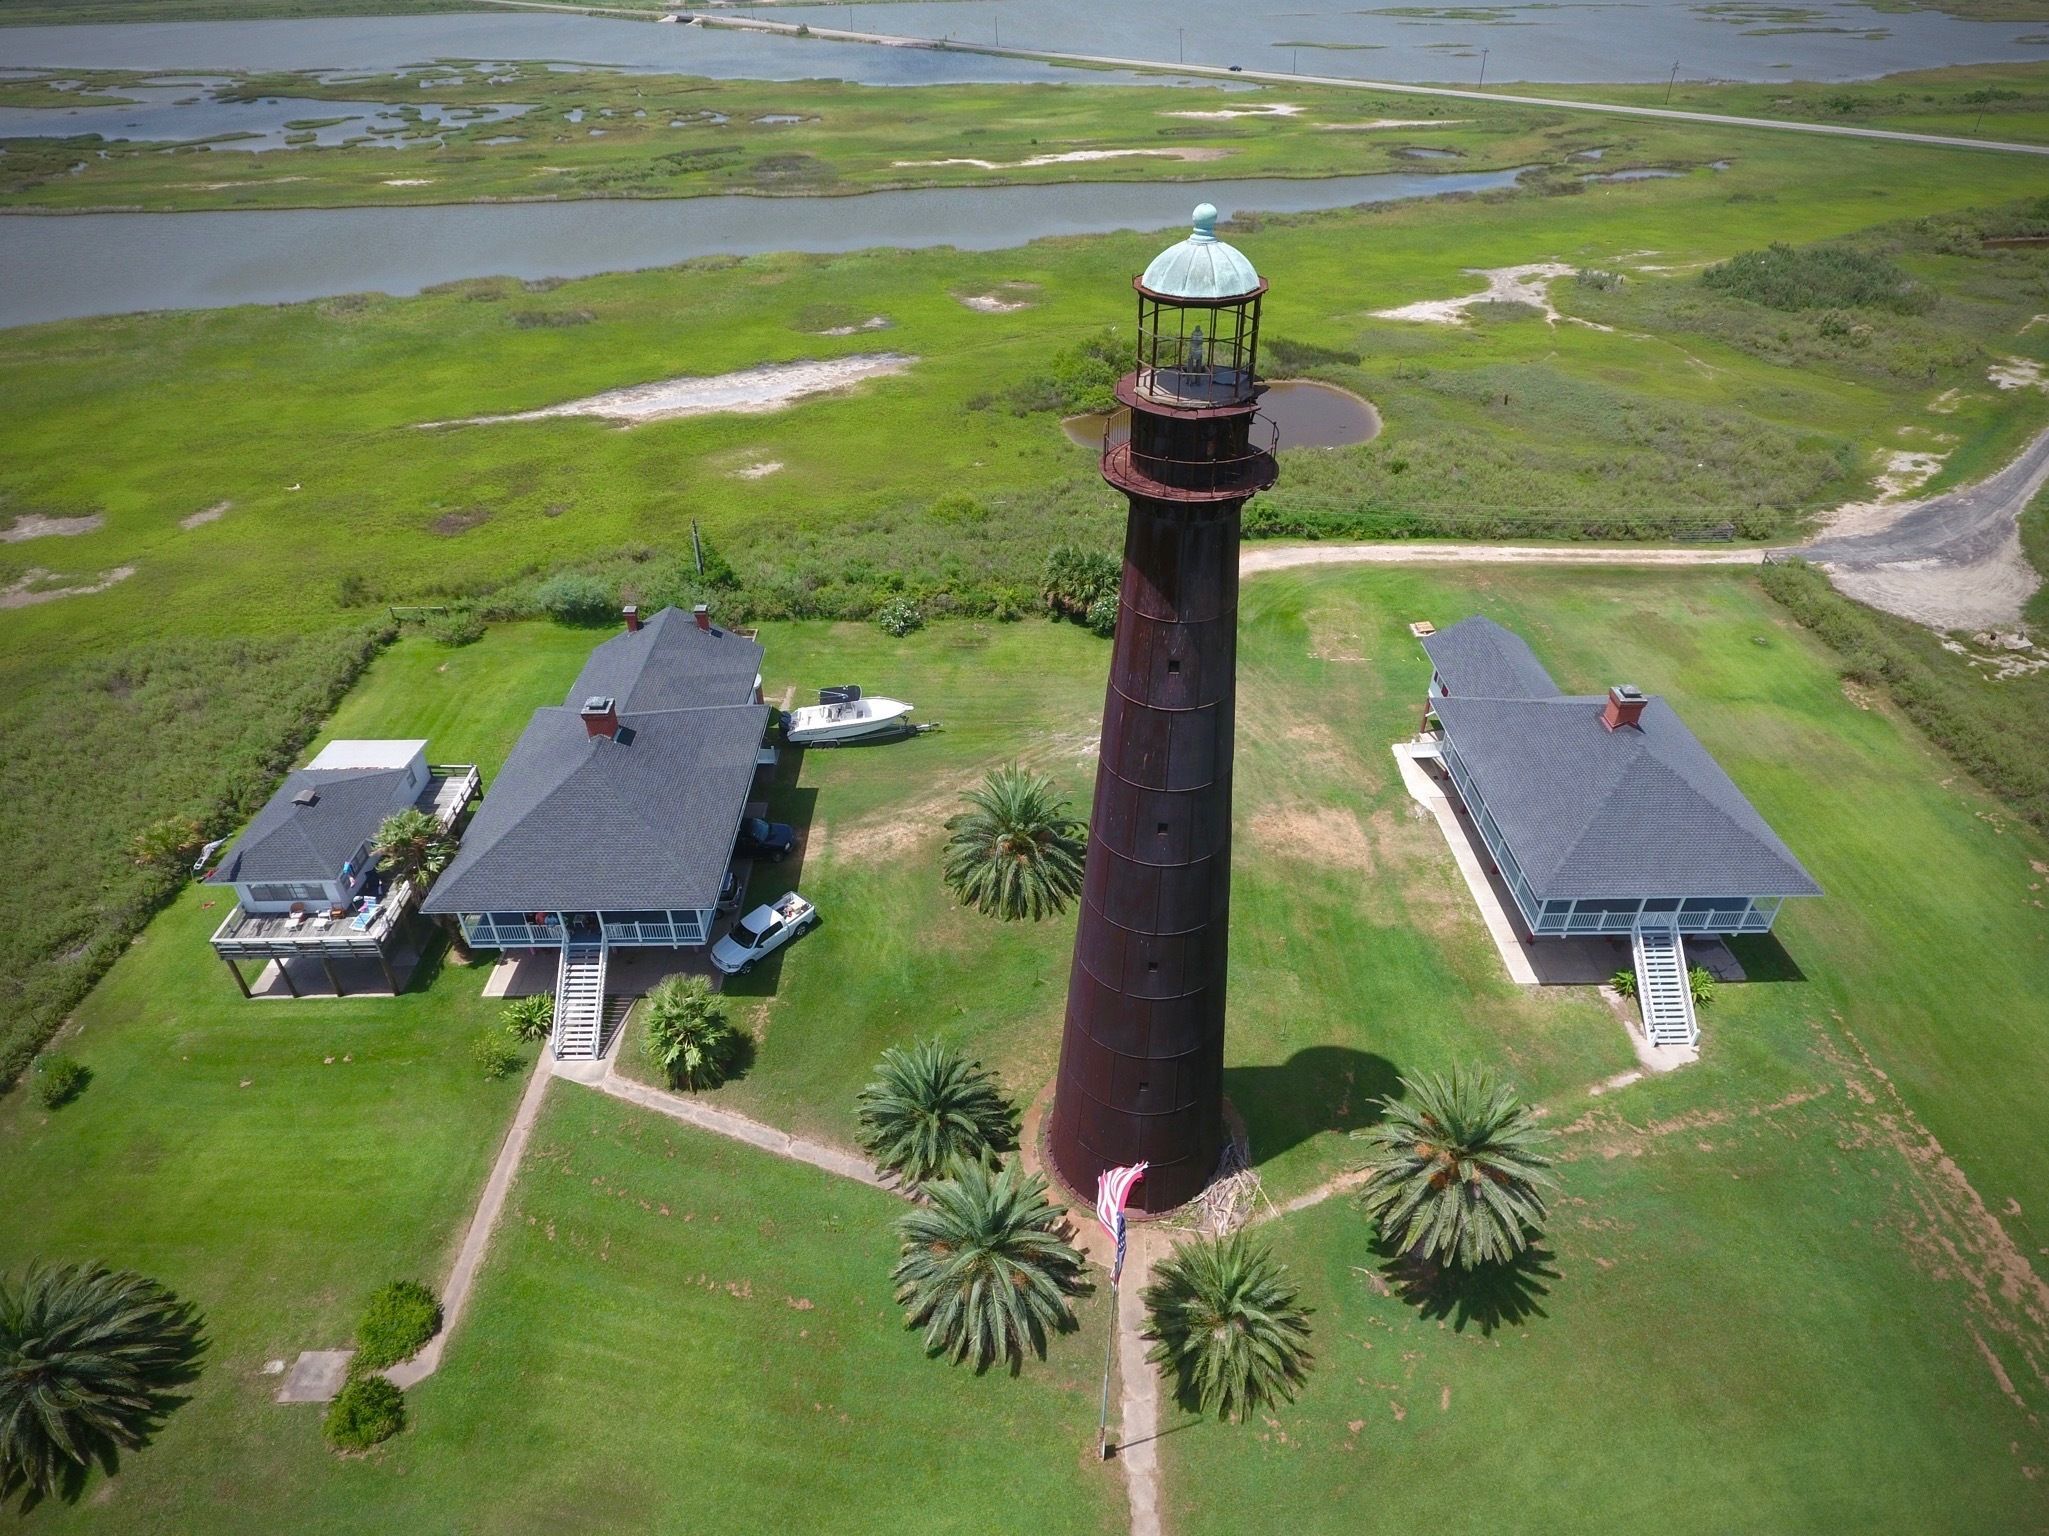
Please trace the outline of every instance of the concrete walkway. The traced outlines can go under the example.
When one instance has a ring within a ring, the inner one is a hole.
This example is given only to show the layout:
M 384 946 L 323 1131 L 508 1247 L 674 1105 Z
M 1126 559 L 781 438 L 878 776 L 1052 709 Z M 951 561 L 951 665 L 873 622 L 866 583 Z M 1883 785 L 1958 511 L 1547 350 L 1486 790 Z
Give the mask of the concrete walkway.
M 552 1079 L 549 1052 L 543 1047 L 464 1237 L 443 1295 L 441 1329 L 416 1356 L 384 1372 L 400 1389 L 409 1389 L 437 1371 L 447 1342 L 462 1319 L 489 1244 Z
M 1127 1480 L 1130 1536 L 1161 1536 L 1160 1475 L 1157 1447 L 1159 1432 L 1159 1371 L 1145 1359 L 1147 1346 L 1140 1333 L 1147 1319 L 1141 1292 L 1150 1281 L 1154 1265 L 1168 1250 L 1167 1234 L 1154 1227 L 1133 1223 L 1128 1231 L 1126 1272 L 1117 1290 L 1117 1357 L 1120 1388 L 1116 1456 Z

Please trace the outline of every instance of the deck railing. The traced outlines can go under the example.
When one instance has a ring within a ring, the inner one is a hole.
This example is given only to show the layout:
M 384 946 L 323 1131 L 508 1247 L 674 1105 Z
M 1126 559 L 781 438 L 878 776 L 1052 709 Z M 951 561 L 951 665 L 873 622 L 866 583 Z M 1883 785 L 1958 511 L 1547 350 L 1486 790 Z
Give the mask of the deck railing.
M 256 958 L 323 952 L 363 954 L 379 952 L 414 896 L 409 881 L 395 883 L 380 901 L 369 924 L 356 928 L 354 914 L 336 918 L 311 913 L 297 926 L 289 925 L 288 914 L 250 914 L 237 905 L 215 930 L 211 942 L 218 953 Z

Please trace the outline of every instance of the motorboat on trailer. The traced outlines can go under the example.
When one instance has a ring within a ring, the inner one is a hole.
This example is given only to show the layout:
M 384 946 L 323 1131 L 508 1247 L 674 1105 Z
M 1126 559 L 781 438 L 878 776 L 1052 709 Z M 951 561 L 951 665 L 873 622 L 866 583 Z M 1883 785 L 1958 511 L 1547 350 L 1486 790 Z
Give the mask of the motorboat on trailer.
M 783 739 L 795 746 L 837 746 L 856 742 L 889 739 L 915 734 L 920 728 L 908 719 L 914 705 L 890 698 L 864 696 L 857 685 L 820 689 L 819 703 L 782 714 Z

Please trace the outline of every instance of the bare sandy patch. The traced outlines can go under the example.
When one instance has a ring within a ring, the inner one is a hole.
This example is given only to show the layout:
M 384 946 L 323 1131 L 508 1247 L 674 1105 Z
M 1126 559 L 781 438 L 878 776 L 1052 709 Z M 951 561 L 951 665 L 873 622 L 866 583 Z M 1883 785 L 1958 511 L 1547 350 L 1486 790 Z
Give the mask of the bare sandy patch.
M 1008 299 L 994 294 L 958 296 L 960 303 L 973 310 L 984 313 L 1011 313 L 1031 307 L 1029 301 Z
M 233 506 L 230 500 L 222 500 L 209 507 L 193 513 L 181 519 L 179 525 L 181 529 L 189 531 L 219 520 Z
M 887 316 L 875 315 L 862 322 L 831 327 L 819 331 L 813 334 L 829 337 L 839 337 L 890 328 L 893 322 Z
M 1614 328 L 1560 313 L 1550 299 L 1549 286 L 1554 279 L 1570 275 L 1576 268 L 1564 263 L 1546 262 L 1491 269 L 1462 269 L 1470 275 L 1487 278 L 1487 285 L 1481 291 L 1455 298 L 1423 301 L 1373 312 L 1375 317 L 1431 324 L 1466 325 L 1469 310 L 1483 303 L 1521 304 L 1537 310 L 1551 326 L 1563 320 L 1606 332 Z
M 758 480 L 781 471 L 785 466 L 780 460 L 764 460 L 744 465 L 730 472 L 732 477 L 748 480 Z
M 891 162 L 895 168 L 941 168 L 955 166 L 967 166 L 987 170 L 1037 168 L 1051 165 L 1089 163 L 1132 157 L 1167 158 L 1190 162 L 1214 161 L 1225 157 L 1229 150 L 1200 147 L 1148 147 L 1110 150 L 1085 150 L 1046 154 L 1008 162 L 997 162 L 971 157 L 954 157 L 930 160 L 900 160 Z
M 1937 474 L 1947 459 L 1949 451 L 1880 450 L 1879 469 L 1873 480 L 1874 496 L 1867 500 L 1843 504 L 1831 515 L 1817 537 L 1834 537 L 1878 532 L 1897 522 L 1909 509 L 1908 498 Z
M 2021 614 L 2042 580 L 2027 562 L 2015 527 L 1986 558 L 1962 565 L 1941 557 L 1891 562 L 1871 569 L 1846 568 L 1834 562 L 1822 562 L 1833 583 L 1848 596 L 1938 630 L 1967 630 L 2009 624 Z
M 1951 388 L 1938 395 L 1926 408 L 1931 413 L 1947 415 L 1952 414 L 1957 410 L 1965 397 L 1962 390 L 1958 388 Z
M 1285 118 L 1300 115 L 1306 108 L 1296 104 L 1276 103 L 1256 107 L 1203 110 L 1188 110 L 1166 111 L 1159 114 L 1170 118 L 1200 120 L 1224 120 L 1265 117 Z
M 908 354 L 882 353 L 835 359 L 764 365 L 718 376 L 687 377 L 634 386 L 534 410 L 421 423 L 422 428 L 501 423 L 581 416 L 604 418 L 628 426 L 655 421 L 715 413 L 759 414 L 780 410 L 806 397 L 845 389 L 870 379 L 902 373 L 919 359 Z
M 1258 850 L 1273 855 L 1358 871 L 1367 871 L 1376 867 L 1375 851 L 1355 813 L 1345 808 L 1298 802 L 1264 807 L 1252 813 L 1246 824 L 1248 838 Z
M 2009 391 L 2030 388 L 2049 392 L 2049 377 L 2045 377 L 2043 365 L 2035 360 L 2016 356 L 1998 360 L 1987 369 L 1987 380 L 2003 391 Z
M 390 187 L 412 187 L 430 185 L 434 183 L 435 178 L 401 178 L 397 179 L 385 179 L 383 184 Z
M 95 531 L 105 525 L 105 515 L 97 514 L 74 517 L 50 517 L 39 514 L 25 514 L 16 517 L 11 526 L 0 530 L 0 542 L 16 543 L 44 537 L 73 537 Z
M 31 567 L 14 583 L 0 588 L 0 609 L 13 609 L 36 605 L 68 597 L 94 594 L 108 589 L 136 574 L 135 566 L 120 566 L 104 573 L 95 581 L 62 587 L 41 585 L 57 578 L 57 573 L 38 567 Z
M 1350 132 L 1373 131 L 1406 128 L 1426 128 L 1445 127 L 1463 124 L 1471 120 L 1381 118 L 1373 120 L 1349 123 L 1336 123 L 1320 125 L 1321 131 Z

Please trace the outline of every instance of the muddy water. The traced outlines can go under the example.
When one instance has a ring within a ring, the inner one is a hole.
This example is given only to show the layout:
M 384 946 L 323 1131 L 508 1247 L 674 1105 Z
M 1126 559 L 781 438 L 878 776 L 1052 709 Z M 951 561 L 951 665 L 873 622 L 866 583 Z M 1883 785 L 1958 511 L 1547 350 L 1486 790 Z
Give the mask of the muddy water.
M 1312 381 L 1288 380 L 1271 384 L 1262 400 L 1262 410 L 1274 421 L 1282 449 L 1342 447 L 1370 441 L 1380 433 L 1382 422 L 1372 404 L 1345 390 Z M 1106 423 L 1112 423 L 1111 441 L 1122 441 L 1128 434 L 1122 411 L 1113 416 L 1097 413 L 1068 417 L 1061 424 L 1070 441 L 1093 450 L 1102 448 Z

